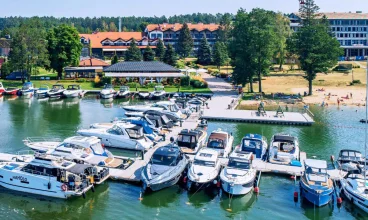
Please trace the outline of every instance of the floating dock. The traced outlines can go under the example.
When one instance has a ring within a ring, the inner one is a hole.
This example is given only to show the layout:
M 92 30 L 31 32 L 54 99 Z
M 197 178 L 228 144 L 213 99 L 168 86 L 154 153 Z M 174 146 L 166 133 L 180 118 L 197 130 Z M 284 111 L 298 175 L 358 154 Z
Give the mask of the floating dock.
M 283 115 L 277 115 L 277 111 L 266 111 L 264 115 L 259 115 L 256 110 L 214 110 L 205 110 L 201 118 L 208 120 L 227 121 L 235 122 L 256 123 L 271 124 L 294 125 L 312 125 L 314 122 L 313 118 L 307 113 L 291 112 L 284 112 Z

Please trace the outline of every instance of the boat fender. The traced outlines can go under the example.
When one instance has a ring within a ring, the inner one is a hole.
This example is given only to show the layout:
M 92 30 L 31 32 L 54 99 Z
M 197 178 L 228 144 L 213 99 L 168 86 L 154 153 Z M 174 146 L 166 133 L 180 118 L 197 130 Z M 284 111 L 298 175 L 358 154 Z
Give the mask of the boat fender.
M 51 182 L 48 182 L 48 188 L 50 191 L 51 187 Z
M 343 201 L 341 197 L 338 197 L 337 200 L 337 204 L 340 205 L 342 204 L 342 200 Z
M 183 179 L 183 183 L 186 183 L 187 181 L 187 177 L 186 175 Z
M 218 188 L 222 187 L 221 186 L 221 181 L 219 180 L 217 181 L 215 182 L 217 183 L 215 183 Z
M 94 194 L 95 190 L 95 189 L 93 184 L 91 189 Z
M 254 192 L 258 194 L 259 192 L 259 187 L 254 187 Z
M 216 185 L 217 185 L 217 180 L 213 180 L 213 184 Z
M 298 200 L 298 192 L 296 190 L 294 193 L 294 202 L 297 202 Z
M 86 199 L 86 195 L 84 191 L 82 194 L 82 195 L 84 199 Z
M 61 187 L 62 191 L 67 191 L 67 185 L 66 184 L 62 184 Z

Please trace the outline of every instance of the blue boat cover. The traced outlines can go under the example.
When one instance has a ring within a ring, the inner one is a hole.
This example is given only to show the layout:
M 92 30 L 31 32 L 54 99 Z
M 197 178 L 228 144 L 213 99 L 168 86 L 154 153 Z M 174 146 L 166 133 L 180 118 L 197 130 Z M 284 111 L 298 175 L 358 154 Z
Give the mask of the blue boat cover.
M 291 167 L 292 166 L 302 167 L 302 165 L 300 161 L 296 160 L 292 160 L 290 163 Z

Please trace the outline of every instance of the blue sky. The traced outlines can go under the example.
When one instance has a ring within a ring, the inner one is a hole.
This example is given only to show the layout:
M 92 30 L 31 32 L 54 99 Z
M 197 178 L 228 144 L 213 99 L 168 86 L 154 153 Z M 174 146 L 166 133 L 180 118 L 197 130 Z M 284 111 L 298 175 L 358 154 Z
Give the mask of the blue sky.
M 222 13 L 226 12 L 235 13 L 241 7 L 250 10 L 256 7 L 264 8 L 270 10 L 285 12 L 285 13 L 298 11 L 298 0 L 134 0 L 78 0 L 1 0 L 1 10 L 0 17 L 9 16 L 37 16 L 74 17 L 126 16 L 160 16 L 164 15 L 169 16 L 177 14 L 185 14 L 198 12 L 209 13 Z M 321 11 L 330 12 L 338 12 L 359 11 L 368 12 L 368 0 L 315 0 L 316 4 L 320 6 Z

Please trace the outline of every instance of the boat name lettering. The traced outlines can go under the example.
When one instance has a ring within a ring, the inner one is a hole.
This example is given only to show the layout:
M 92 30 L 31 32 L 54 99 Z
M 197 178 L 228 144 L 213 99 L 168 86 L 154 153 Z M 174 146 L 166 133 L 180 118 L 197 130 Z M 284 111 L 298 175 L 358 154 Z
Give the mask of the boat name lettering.
M 11 178 L 18 180 L 27 182 L 27 178 L 26 178 L 22 176 L 14 176 Z

